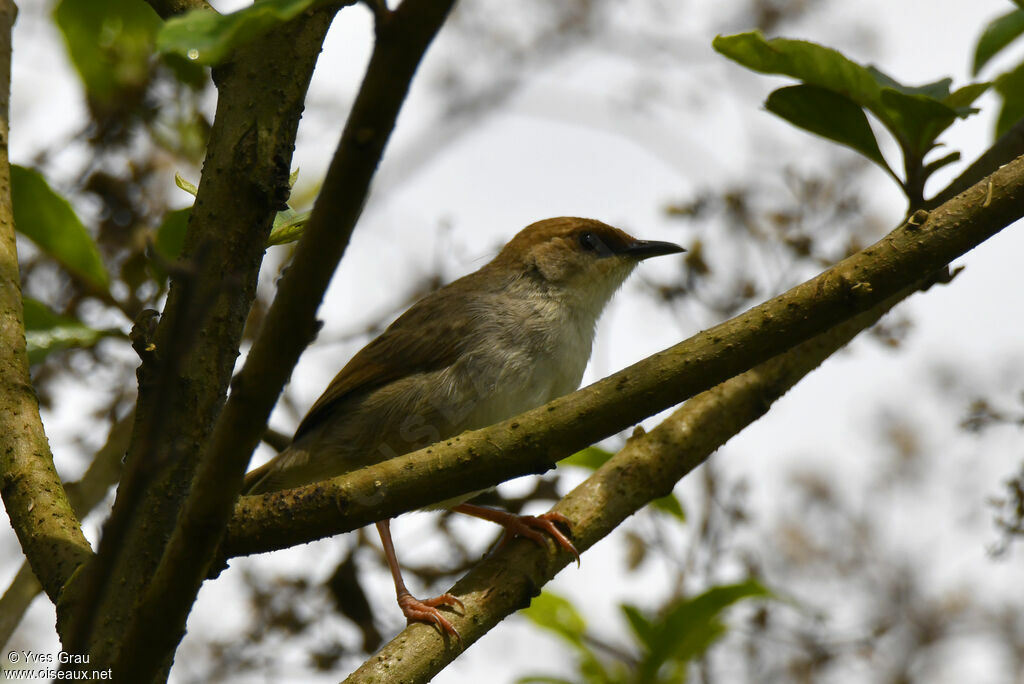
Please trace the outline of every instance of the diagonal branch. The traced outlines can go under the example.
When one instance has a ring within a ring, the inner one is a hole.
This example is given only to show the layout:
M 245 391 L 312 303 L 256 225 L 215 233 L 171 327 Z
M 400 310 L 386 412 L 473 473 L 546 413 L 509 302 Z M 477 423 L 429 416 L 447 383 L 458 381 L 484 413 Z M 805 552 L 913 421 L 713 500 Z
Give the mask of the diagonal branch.
M 588 549 L 653 500 L 672 491 L 674 485 L 742 429 L 765 414 L 777 399 L 865 328 L 871 326 L 894 305 L 917 290 L 913 286 L 828 331 L 693 398 L 651 432 L 630 438 L 624 448 L 552 508 L 571 519 L 574 541 L 580 551 Z M 466 647 L 480 638 L 507 616 L 529 604 L 532 597 L 573 559 L 563 553 L 556 557 L 535 545 L 521 540 L 481 562 L 450 590 L 465 604 L 464 615 L 451 617 Z M 413 623 L 345 680 L 345 684 L 365 684 L 382 681 L 399 681 L 409 684 L 428 681 L 463 651 L 452 641 L 443 639 L 431 626 Z
M 184 505 L 183 512 L 149 586 L 136 609 L 114 668 L 115 679 L 147 682 L 159 668 L 162 656 L 174 649 L 184 631 L 185 621 L 223 536 L 248 461 L 277 398 L 299 356 L 315 332 L 315 313 L 362 209 L 370 183 L 423 54 L 444 21 L 454 0 L 407 0 L 394 12 L 379 15 L 375 48 L 362 85 L 293 262 L 280 284 L 278 295 L 240 373 L 232 381 L 232 393 L 219 418 Z
M 23 308 L 13 219 L 8 151 L 11 56 L 11 32 L 17 10 L 13 2 L 4 0 L 0 4 L 0 493 L 14 529 L 32 569 L 50 598 L 56 601 L 66 580 L 93 555 L 56 472 L 39 413 L 38 403 L 30 378 L 24 331 Z
M 117 482 L 120 471 L 120 460 L 127 447 L 133 418 L 130 413 L 112 426 L 105 444 L 95 455 L 88 469 L 81 479 L 64 486 L 68 500 L 75 514 L 82 519 L 105 498 L 111 486 Z M 42 589 L 28 562 L 25 562 L 0 598 L 0 648 L 8 641 L 32 601 Z
M 0 598 L 0 646 L 5 645 L 17 628 L 32 602 L 41 592 L 42 588 L 28 561 L 24 561 Z
M 225 553 L 230 556 L 273 550 L 343 532 L 442 500 L 489 487 L 516 476 L 546 471 L 559 459 L 753 367 L 878 304 L 921 281 L 1024 214 L 1024 156 L 1012 162 L 931 213 L 920 211 L 877 243 L 848 258 L 818 276 L 749 311 L 579 391 L 507 421 L 331 480 L 292 490 L 240 500 L 225 543 Z

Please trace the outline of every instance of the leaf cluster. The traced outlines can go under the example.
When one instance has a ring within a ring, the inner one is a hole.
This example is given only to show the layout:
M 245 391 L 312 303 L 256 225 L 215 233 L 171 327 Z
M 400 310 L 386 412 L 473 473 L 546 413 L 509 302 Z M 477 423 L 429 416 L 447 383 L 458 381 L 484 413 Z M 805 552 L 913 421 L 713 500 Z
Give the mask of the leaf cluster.
M 853 149 L 881 167 L 900 184 L 914 207 L 924 202 L 924 184 L 933 172 L 961 158 L 957 151 L 926 163 L 925 156 L 938 146 L 937 138 L 956 121 L 976 113 L 973 102 L 990 87 L 989 83 L 971 83 L 951 92 L 952 79 L 945 78 L 919 86 L 906 86 L 875 67 L 860 65 L 837 51 L 812 42 L 779 38 L 769 40 L 757 31 L 735 35 L 715 37 L 712 45 L 718 52 L 755 71 L 786 76 L 799 80 L 801 84 L 774 90 L 765 102 L 766 109 L 794 125 Z M 885 160 L 867 116 L 870 112 L 894 139 L 903 155 L 904 176 L 900 177 Z
M 521 684 L 669 684 L 686 681 L 688 667 L 728 631 L 721 614 L 732 605 L 751 599 L 771 599 L 774 595 L 757 581 L 752 579 L 736 584 L 715 586 L 695 596 L 677 598 L 669 602 L 654 616 L 631 604 L 623 604 L 620 609 L 631 631 L 634 643 L 628 648 L 610 647 L 589 633 L 585 620 L 568 599 L 546 591 L 532 601 L 530 607 L 522 611 L 522 615 L 544 629 L 556 634 L 576 652 L 579 678 L 574 681 L 543 675 L 529 675 L 516 680 Z

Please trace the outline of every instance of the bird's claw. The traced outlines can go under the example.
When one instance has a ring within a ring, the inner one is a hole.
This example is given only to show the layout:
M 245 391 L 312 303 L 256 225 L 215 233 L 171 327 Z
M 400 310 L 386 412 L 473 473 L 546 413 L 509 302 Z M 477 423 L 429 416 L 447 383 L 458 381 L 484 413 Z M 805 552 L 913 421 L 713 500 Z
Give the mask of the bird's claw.
M 557 545 L 574 556 L 578 566 L 580 565 L 580 555 L 572 542 L 555 523 L 562 523 L 569 527 L 569 518 L 557 512 L 549 512 L 538 516 L 524 515 L 510 515 L 509 519 L 501 523 L 506 531 L 497 549 L 503 548 L 508 542 L 517 537 L 523 537 L 529 539 L 542 546 L 545 545 L 545 534 L 553 539 Z
M 438 606 L 457 607 L 464 612 L 464 604 L 449 592 L 433 598 L 420 600 L 407 593 L 398 596 L 398 603 L 408 622 L 420 622 L 431 623 L 437 626 L 442 633 L 453 636 L 461 645 L 462 641 L 461 636 L 457 630 L 438 608 Z

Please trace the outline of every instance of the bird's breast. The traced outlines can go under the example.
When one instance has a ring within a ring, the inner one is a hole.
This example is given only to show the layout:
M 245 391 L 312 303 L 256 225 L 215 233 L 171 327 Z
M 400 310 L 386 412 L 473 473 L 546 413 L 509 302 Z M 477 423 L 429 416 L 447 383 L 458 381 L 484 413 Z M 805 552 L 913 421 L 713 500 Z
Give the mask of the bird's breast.
M 462 388 L 450 395 L 462 401 L 466 422 L 460 429 L 477 429 L 506 419 L 541 405 L 578 388 L 590 356 L 594 331 L 594 319 L 572 315 L 557 303 L 542 300 L 508 304 L 489 320 L 480 320 L 480 343 L 472 346 L 448 371 L 450 386 Z

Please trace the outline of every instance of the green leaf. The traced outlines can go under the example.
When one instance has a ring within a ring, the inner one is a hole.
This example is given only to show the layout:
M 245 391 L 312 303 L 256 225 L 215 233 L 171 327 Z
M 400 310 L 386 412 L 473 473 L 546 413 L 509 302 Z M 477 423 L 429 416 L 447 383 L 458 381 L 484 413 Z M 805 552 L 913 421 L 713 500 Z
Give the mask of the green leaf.
M 992 20 L 984 29 L 976 44 L 972 68 L 972 75 L 977 75 L 984 66 L 997 54 L 1024 33 L 1024 10 L 1017 9 Z
M 874 67 L 865 67 L 848 59 L 837 51 L 813 43 L 779 38 L 767 40 L 758 31 L 730 36 L 718 36 L 713 43 L 714 48 L 724 55 L 751 69 L 765 73 L 785 75 L 832 92 L 873 113 L 897 140 L 910 163 L 918 163 L 933 145 L 937 136 L 959 116 L 964 117 L 974 112 L 960 102 L 983 92 L 982 84 L 974 84 L 951 95 L 949 89 L 952 80 L 947 78 L 919 86 L 905 86 Z M 795 111 L 793 103 L 776 103 L 799 126 L 830 138 L 840 134 L 843 144 L 851 146 L 875 161 L 873 146 L 865 139 L 862 126 L 853 124 L 849 114 L 844 115 L 844 122 L 834 125 Z
M 995 137 L 999 138 L 1024 116 L 1024 62 L 1015 68 L 1001 75 L 995 79 L 994 88 L 1002 98 L 1003 102 L 996 123 Z
M 281 245 L 297 241 L 302 235 L 311 214 L 309 211 L 298 212 L 290 208 L 276 214 L 271 232 L 267 241 L 267 246 Z
M 951 79 L 947 78 L 919 86 L 908 86 L 900 83 L 874 67 L 868 67 L 869 71 L 876 79 L 881 89 L 881 109 L 873 110 L 898 140 L 905 154 L 910 153 L 918 162 L 932 148 L 937 137 L 958 118 L 965 118 L 978 112 L 969 105 L 989 87 L 990 83 L 975 83 L 964 86 L 954 92 L 950 93 Z
M 191 210 L 190 206 L 182 209 L 169 211 L 157 231 L 154 246 L 158 253 L 164 260 L 171 262 L 178 259 L 182 250 Z
M 931 149 L 937 136 L 952 124 L 958 116 L 957 112 L 940 101 L 923 94 L 909 94 L 896 89 L 884 88 L 881 92 L 883 104 L 887 113 L 889 123 L 888 127 L 895 136 L 906 154 L 911 154 L 918 162 Z
M 655 626 L 642 612 L 638 607 L 628 604 L 621 604 L 620 609 L 626 618 L 636 637 L 640 644 L 649 650 L 653 645 L 655 638 Z
M 703 635 L 717 624 L 723 611 L 741 600 L 751 598 L 771 598 L 773 593 L 757 581 L 752 579 L 741 583 L 713 587 L 694 597 L 677 602 L 666 614 L 662 621 L 662 633 L 668 640 L 663 644 L 677 659 L 688 661 L 703 654 L 713 640 L 704 639 Z
M 537 625 L 558 635 L 573 647 L 580 659 L 578 665 L 583 681 L 590 682 L 608 682 L 612 681 L 600 660 L 584 639 L 586 628 L 584 619 L 567 599 L 550 592 L 545 591 L 532 600 L 530 606 L 519 612 Z
M 971 107 L 975 100 L 992 86 L 992 82 L 980 82 L 966 85 L 956 90 L 943 100 L 944 104 L 952 108 L 962 117 L 980 111 Z
M 612 453 L 599 447 L 594 446 L 590 446 L 557 462 L 559 466 L 572 466 L 584 468 L 590 470 L 595 470 L 600 467 L 612 457 Z
M 960 151 L 955 151 L 928 163 L 924 167 L 924 172 L 925 178 L 929 177 L 936 171 L 951 163 L 958 161 L 961 157 Z
M 669 495 L 652 500 L 650 506 L 659 511 L 667 514 L 677 519 L 681 522 L 686 522 L 686 513 L 679 499 L 673 493 Z
M 727 631 L 720 617 L 726 608 L 746 598 L 768 598 L 774 595 L 755 579 L 736 584 L 713 587 L 695 597 L 681 599 L 673 603 L 659 620 L 652 621 L 646 644 L 647 652 L 639 667 L 637 680 L 642 681 L 659 681 L 657 675 L 667 663 L 671 666 L 669 677 L 660 681 L 672 681 L 684 675 L 687 663 L 700 656 L 719 638 Z
M 182 16 L 169 19 L 157 37 L 157 48 L 160 52 L 182 55 L 197 63 L 212 66 L 224 61 L 233 50 L 286 22 L 323 0 L 262 0 L 236 12 L 222 15 L 212 10 L 200 9 L 191 11 Z
M 177 81 L 195 90 L 200 90 L 205 87 L 210 80 L 209 71 L 202 65 L 192 62 L 185 57 L 172 53 L 161 54 L 161 61 L 170 69 Z M 198 121 L 189 121 L 192 127 L 202 128 L 202 124 Z
M 713 43 L 714 48 L 726 56 L 751 69 L 765 73 L 790 76 L 808 85 L 829 91 L 875 114 L 883 124 L 900 140 L 913 138 L 910 132 L 902 130 L 889 111 L 882 98 L 883 86 L 893 90 L 904 87 L 877 69 L 870 69 L 850 60 L 837 51 L 814 43 L 780 38 L 766 40 L 759 31 L 725 37 L 716 37 Z M 773 104 L 787 114 L 786 118 L 803 128 L 832 139 L 832 134 L 842 134 L 842 144 L 851 146 L 877 163 L 881 157 L 880 153 L 875 157 L 875 152 L 867 141 L 860 126 L 854 123 L 846 106 L 842 124 L 833 127 L 827 122 L 816 122 L 794 110 L 796 103 L 783 101 Z M 782 97 L 797 99 L 795 94 Z M 837 98 L 832 106 L 839 107 Z
M 23 303 L 27 351 L 30 364 L 37 364 L 52 352 L 68 348 L 87 348 L 93 346 L 102 338 L 114 335 L 122 335 L 118 330 L 97 330 L 83 324 L 75 318 L 59 315 L 44 304 L 31 298 L 24 298 Z
M 582 643 L 582 639 L 586 629 L 586 625 L 583 618 L 576 610 L 572 603 L 565 598 L 544 590 L 539 596 L 532 598 L 530 606 L 520 611 L 521 614 L 539 626 L 557 634 L 573 645 L 578 646 Z
M 42 176 L 36 171 L 16 165 L 11 165 L 11 186 L 13 210 L 16 229 L 34 242 L 47 254 L 55 259 L 65 268 L 100 290 L 107 290 L 109 277 L 100 257 L 95 243 L 67 200 L 53 191 Z
M 952 79 L 947 77 L 931 83 L 924 84 L 920 86 L 909 86 L 901 83 L 873 65 L 865 67 L 881 89 L 892 89 L 908 95 L 920 95 L 940 101 L 949 96 Z
M 286 244 L 300 240 L 312 211 L 299 212 L 289 207 L 285 210 L 278 212 L 275 216 L 272 229 L 267 241 L 267 247 Z M 299 170 L 297 167 L 289 176 L 288 184 L 290 189 L 294 187 L 299 174 Z
M 62 34 L 71 60 L 83 83 L 90 102 L 93 106 L 116 107 L 125 94 L 141 92 L 150 79 L 151 66 L 150 61 L 157 33 L 162 23 L 159 17 L 148 4 L 140 0 L 61 0 L 55 8 L 54 18 Z
M 894 175 L 881 153 L 876 139 L 863 109 L 849 98 L 827 89 L 810 85 L 798 85 L 775 90 L 765 102 L 766 109 L 799 127 L 853 149 Z
M 764 73 L 790 76 L 808 84 L 827 89 L 844 96 L 861 106 L 871 109 L 880 102 L 880 88 L 874 76 L 864 67 L 850 60 L 837 51 L 811 42 L 779 38 L 768 40 L 758 31 L 728 36 L 717 36 L 713 41 L 713 46 L 716 51 L 750 69 Z
M 181 189 L 195 197 L 197 197 L 198 187 L 186 179 L 177 172 L 175 172 L 174 180 L 176 185 Z

